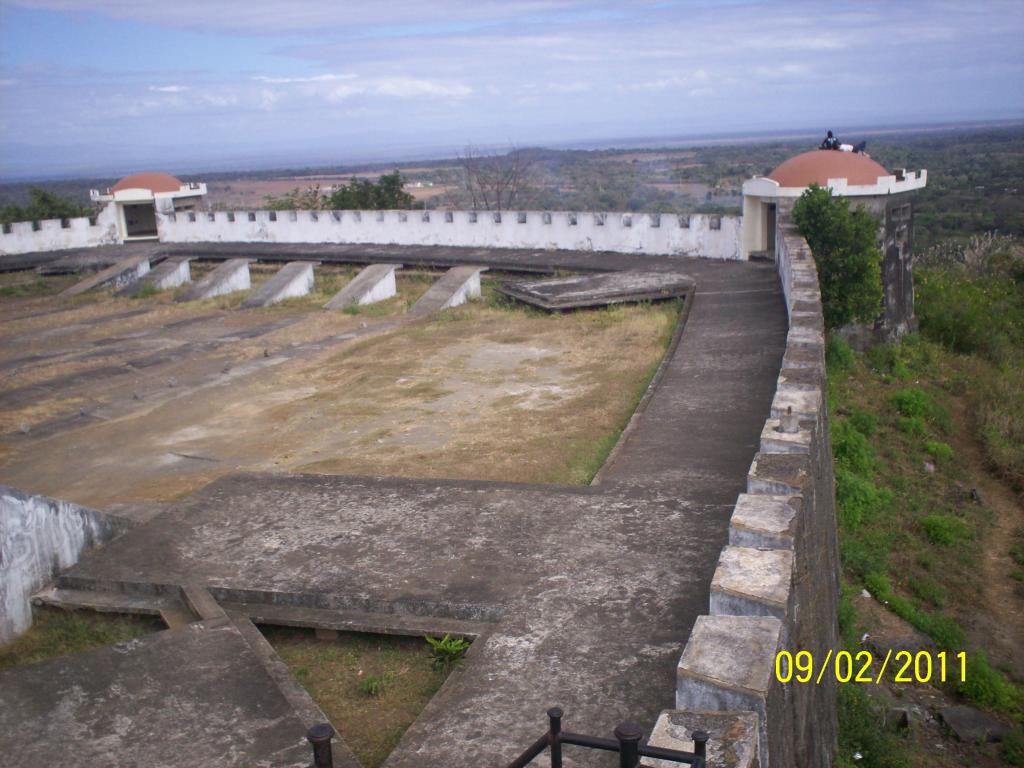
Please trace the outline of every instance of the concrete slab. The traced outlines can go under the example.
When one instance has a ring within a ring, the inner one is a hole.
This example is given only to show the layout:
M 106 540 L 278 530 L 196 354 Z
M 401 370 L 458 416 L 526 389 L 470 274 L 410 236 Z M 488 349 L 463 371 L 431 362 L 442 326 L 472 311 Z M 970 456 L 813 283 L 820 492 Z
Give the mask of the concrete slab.
M 450 269 L 428 289 L 426 293 L 409 309 L 409 314 L 415 316 L 425 316 L 444 309 L 458 306 L 473 298 L 479 297 L 481 293 L 480 274 L 487 268 L 478 266 L 459 266 Z
M 675 710 L 666 710 L 660 716 L 647 742 L 649 746 L 692 752 L 694 748 L 692 736 L 695 731 L 702 731 L 709 735 L 707 746 L 707 765 L 717 768 L 758 768 L 759 764 L 757 751 L 758 731 L 758 715 L 754 712 L 687 712 Z M 652 758 L 643 758 L 640 764 L 644 768 L 679 768 L 680 764 Z
M 121 644 L 0 673 L 0 750 L 7 765 L 56 765 L 71 762 L 82 768 L 133 765 L 178 767 L 184 764 L 250 767 L 259 766 L 307 768 L 312 754 L 304 738 L 304 724 L 233 624 L 222 622 L 189 625 L 180 629 L 161 632 Z
M 287 264 L 265 283 L 258 288 L 242 302 L 242 307 L 248 308 L 263 307 L 269 306 L 289 298 L 304 296 L 309 293 L 314 284 L 314 267 L 320 262 L 296 261 Z
M 135 255 L 119 261 L 111 266 L 87 277 L 59 294 L 63 298 L 75 296 L 100 287 L 110 286 L 121 288 L 139 279 L 150 271 L 150 264 L 149 257 L 145 255 Z
M 561 310 L 649 300 L 661 300 L 684 296 L 694 285 L 694 279 L 682 273 L 656 272 L 635 270 L 627 271 L 502 283 L 497 290 L 527 304 L 549 310 Z
M 225 261 L 190 288 L 177 297 L 176 301 L 183 302 L 210 298 L 238 291 L 249 290 L 251 285 L 249 266 L 252 260 L 240 258 Z
M 398 294 L 395 275 L 395 271 L 401 268 L 401 264 L 375 264 L 366 267 L 351 281 L 342 288 L 330 301 L 325 304 L 325 309 L 343 310 L 356 305 L 365 305 L 388 299 Z
M 135 296 L 148 286 L 152 286 L 157 290 L 164 290 L 182 285 L 191 281 L 191 276 L 189 262 L 191 257 L 173 257 L 163 261 L 138 280 L 118 291 L 118 295 L 127 296 Z

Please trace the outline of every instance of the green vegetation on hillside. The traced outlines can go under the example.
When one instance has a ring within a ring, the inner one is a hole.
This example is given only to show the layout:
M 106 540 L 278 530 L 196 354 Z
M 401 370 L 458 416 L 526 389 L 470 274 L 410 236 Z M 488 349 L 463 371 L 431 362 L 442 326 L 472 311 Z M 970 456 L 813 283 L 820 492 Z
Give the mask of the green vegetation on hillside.
M 0 223 L 6 224 L 22 221 L 35 221 L 81 217 L 92 215 L 94 211 L 91 207 L 80 204 L 40 187 L 32 187 L 28 193 L 28 202 L 24 205 L 9 203 L 0 208 Z

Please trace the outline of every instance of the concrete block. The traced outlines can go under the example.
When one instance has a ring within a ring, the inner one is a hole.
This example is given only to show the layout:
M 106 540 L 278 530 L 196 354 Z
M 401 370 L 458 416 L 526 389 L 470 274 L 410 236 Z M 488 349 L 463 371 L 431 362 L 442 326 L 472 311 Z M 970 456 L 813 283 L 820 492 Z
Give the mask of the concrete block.
M 289 298 L 299 297 L 307 295 L 314 286 L 314 267 L 320 262 L 302 261 L 295 261 L 287 264 L 243 301 L 241 306 L 247 308 L 270 306 Z
M 787 420 L 783 419 L 770 418 L 766 422 L 761 434 L 760 443 L 760 452 L 771 453 L 809 453 L 813 435 L 810 429 L 803 426 L 796 432 L 783 431 L 783 426 Z M 811 423 L 804 421 L 805 425 Z
M 755 456 L 748 473 L 747 492 L 751 494 L 800 495 L 810 480 L 810 471 L 809 456 L 804 454 L 782 453 L 763 453 L 759 452 Z
M 758 715 L 758 750 L 762 760 L 768 761 L 767 708 L 773 685 L 775 656 L 780 646 L 782 624 L 776 617 L 719 616 L 698 616 L 677 668 L 676 708 L 682 710 L 709 711 L 751 711 Z
M 340 290 L 330 301 L 325 304 L 325 309 L 343 310 L 356 305 L 366 305 L 385 300 L 397 295 L 397 288 L 395 271 L 402 266 L 398 264 L 375 264 L 366 267 L 351 281 Z
M 528 304 L 549 310 L 560 310 L 607 305 L 615 303 L 665 299 L 684 296 L 693 289 L 695 281 L 686 274 L 667 272 L 648 272 L 636 270 L 580 275 L 503 283 L 498 291 Z
M 778 387 L 771 405 L 770 418 L 779 419 L 791 411 L 802 418 L 809 418 L 817 423 L 823 402 L 822 393 L 818 390 L 808 390 L 786 387 Z
M 251 287 L 249 267 L 250 259 L 239 258 L 225 261 L 194 285 L 177 297 L 176 301 L 183 302 L 210 298 L 238 291 L 247 290 Z
M 189 265 L 190 257 L 173 257 L 165 260 L 142 277 L 119 291 L 118 295 L 132 296 L 138 294 L 147 286 L 151 286 L 160 291 L 175 287 L 191 281 L 190 267 Z
M 444 309 L 458 306 L 473 298 L 479 297 L 481 293 L 480 274 L 487 268 L 476 266 L 464 266 L 451 268 L 437 281 L 426 292 L 409 310 L 410 315 L 423 316 Z
M 757 494 L 740 494 L 730 520 L 729 537 L 729 544 L 734 546 L 767 549 L 793 549 L 797 524 L 797 518 L 802 506 L 802 498 L 798 496 Z
M 691 752 L 694 747 L 692 737 L 693 731 L 704 731 L 709 737 L 707 744 L 707 764 L 716 768 L 758 768 L 758 714 L 752 711 L 730 712 L 701 712 L 674 710 L 664 710 L 659 716 L 647 742 L 649 746 Z M 645 768 L 679 768 L 679 763 L 643 757 L 640 764 Z
M 116 288 L 121 288 L 134 282 L 150 271 L 150 265 L 148 257 L 144 256 L 136 256 L 120 261 L 109 267 L 87 277 L 59 294 L 60 297 L 69 297 L 81 294 L 100 287 L 110 286 Z
M 763 550 L 745 547 L 727 546 L 722 551 L 712 580 L 710 604 L 711 615 L 762 616 L 774 616 L 785 623 L 791 592 L 793 561 L 793 551 L 774 549 Z

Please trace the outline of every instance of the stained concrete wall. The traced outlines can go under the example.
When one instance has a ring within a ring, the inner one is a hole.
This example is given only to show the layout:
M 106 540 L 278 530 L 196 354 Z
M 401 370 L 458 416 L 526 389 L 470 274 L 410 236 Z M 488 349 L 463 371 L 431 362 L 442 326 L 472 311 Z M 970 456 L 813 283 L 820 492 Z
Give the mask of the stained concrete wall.
M 55 576 L 57 572 L 76 563 L 84 550 L 112 539 L 119 531 L 120 521 L 110 516 L 63 501 L 25 493 L 0 485 L 0 644 L 30 628 L 32 620 L 29 598 Z
M 840 647 L 837 620 L 839 561 L 834 486 L 826 397 L 823 315 L 815 265 L 808 246 L 786 218 L 781 219 L 776 238 L 776 257 L 790 321 L 785 353 L 769 418 L 764 426 L 760 448 L 748 472 L 747 491 L 738 500 L 731 519 L 729 545 L 723 550 L 713 579 L 709 615 L 700 617 L 679 662 L 676 709 L 691 713 L 710 710 L 746 717 L 755 712 L 759 725 L 755 740 L 761 768 L 827 768 L 833 764 L 837 734 L 834 674 L 824 674 L 820 683 L 779 683 L 774 668 L 777 651 L 809 650 L 818 665 Z M 679 715 L 669 711 L 658 722 Z M 676 746 L 670 740 L 659 745 Z
M 204 242 L 360 243 L 379 244 L 466 246 L 470 247 L 560 249 L 689 256 L 722 259 L 741 259 L 741 218 L 732 215 L 619 213 L 429 211 L 276 211 L 157 214 L 161 242 L 193 243 Z
M 92 247 L 120 242 L 117 226 L 117 214 L 112 205 L 102 209 L 93 223 L 86 217 L 78 218 L 20 222 L 5 225 L 0 233 L 0 256 L 46 251 L 52 251 L 73 248 Z

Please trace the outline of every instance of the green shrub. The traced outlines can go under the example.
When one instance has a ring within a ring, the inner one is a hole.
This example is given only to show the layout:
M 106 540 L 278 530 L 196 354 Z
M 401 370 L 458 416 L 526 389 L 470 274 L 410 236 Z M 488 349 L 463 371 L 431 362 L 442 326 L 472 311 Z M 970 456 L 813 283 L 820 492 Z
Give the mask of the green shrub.
M 880 572 L 868 573 L 864 578 L 865 585 L 878 601 L 886 605 L 892 612 L 929 636 L 943 649 L 954 650 L 962 648 L 965 640 L 963 631 L 955 621 L 940 614 L 932 614 L 920 609 L 907 599 L 893 592 L 887 576 Z
M 1024 691 L 1009 681 L 998 671 L 989 664 L 984 653 L 977 651 L 967 654 L 967 668 L 964 682 L 958 685 L 957 692 L 968 701 L 979 706 L 991 708 L 1013 716 L 1024 714 Z
M 877 487 L 875 483 L 842 466 L 837 466 L 835 473 L 836 483 L 836 492 L 840 521 L 845 527 L 854 528 L 873 519 L 876 514 L 882 511 L 891 503 L 892 495 L 887 489 Z
M 913 437 L 923 437 L 927 432 L 927 427 L 923 418 L 919 417 L 899 417 L 897 424 L 899 431 Z
M 845 339 L 837 336 L 831 336 L 828 340 L 826 347 L 826 366 L 829 374 L 838 374 L 851 372 L 854 368 L 856 363 L 855 354 Z
M 933 543 L 945 546 L 951 546 L 972 538 L 972 532 L 970 527 L 965 521 L 958 517 L 946 514 L 934 514 L 922 518 L 920 523 L 928 539 Z
M 938 441 L 927 441 L 925 444 L 926 451 L 939 463 L 947 463 L 953 461 L 954 453 L 951 447 L 946 443 Z
M 867 437 L 874 435 L 878 426 L 878 419 L 876 415 L 868 411 L 860 409 L 853 409 L 848 416 L 849 423 L 859 432 Z
M 947 593 L 944 587 L 929 578 L 915 576 L 911 575 L 908 580 L 908 586 L 915 596 L 934 607 L 940 608 L 945 605 L 947 598 Z
M 859 473 L 870 473 L 875 465 L 875 455 L 864 434 L 856 429 L 849 420 L 838 420 L 832 429 L 831 438 L 833 457 L 837 464 Z
M 464 656 L 470 645 L 468 641 L 460 637 L 452 637 L 446 633 L 441 639 L 427 635 L 424 638 L 430 646 L 434 668 L 440 671 L 449 672 L 461 663 Z
M 889 397 L 889 404 L 900 414 L 907 417 L 927 417 L 932 411 L 934 407 L 934 401 L 930 394 L 918 388 L 905 388 L 893 392 Z
M 837 697 L 839 726 L 837 768 L 909 768 L 910 764 L 903 740 L 897 735 L 882 728 L 880 715 L 873 705 L 871 698 L 863 686 L 855 685 L 842 685 L 838 687 Z M 854 754 L 858 754 L 860 758 L 854 758 Z
M 378 697 L 383 693 L 385 689 L 392 682 L 394 674 L 386 671 L 383 675 L 369 676 L 363 679 L 358 683 L 358 687 L 361 693 L 373 697 Z
M 1009 733 L 1004 740 L 1001 749 L 1001 755 L 1008 765 L 1018 768 L 1024 768 L 1024 728 L 1018 727 Z

